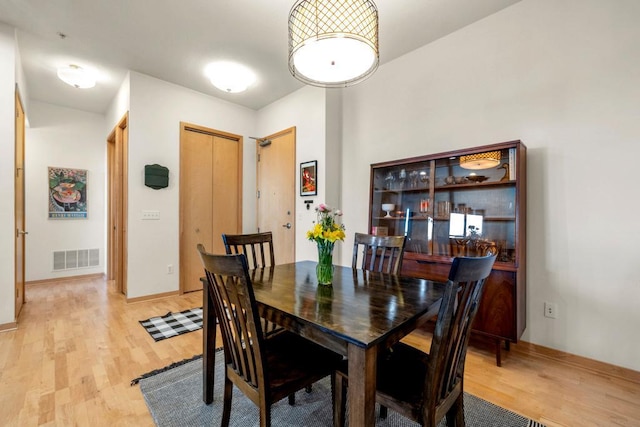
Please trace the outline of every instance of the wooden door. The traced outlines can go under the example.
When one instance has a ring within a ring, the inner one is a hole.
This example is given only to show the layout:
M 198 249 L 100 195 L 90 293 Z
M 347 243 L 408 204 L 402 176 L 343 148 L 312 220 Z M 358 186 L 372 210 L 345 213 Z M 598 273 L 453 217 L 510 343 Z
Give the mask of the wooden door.
M 257 141 L 257 184 L 259 197 L 258 202 L 258 228 L 260 232 L 271 231 L 273 235 L 274 251 L 276 264 L 295 262 L 295 181 L 297 172 L 295 159 L 296 143 L 296 129 L 293 127 L 266 137 L 272 143 L 266 144 Z
M 127 230 L 127 179 L 128 149 L 128 114 L 125 115 L 116 126 L 107 139 L 107 183 L 108 187 L 107 194 L 108 223 L 107 244 L 107 279 L 115 281 L 115 289 L 126 295 L 127 291 L 127 246 L 126 242 Z
M 189 292 L 203 289 L 199 279 L 205 274 L 196 248 L 199 243 L 203 244 L 208 252 L 221 254 L 225 252 L 221 236 L 222 233 L 237 234 L 242 232 L 242 137 L 193 125 L 181 123 L 180 157 L 180 292 Z
M 25 230 L 25 178 L 24 174 L 25 120 L 23 108 L 18 91 L 16 89 L 15 98 L 15 107 L 16 111 L 15 120 L 15 216 L 16 231 L 15 252 L 15 319 L 17 320 L 25 301 L 25 237 L 27 233 Z

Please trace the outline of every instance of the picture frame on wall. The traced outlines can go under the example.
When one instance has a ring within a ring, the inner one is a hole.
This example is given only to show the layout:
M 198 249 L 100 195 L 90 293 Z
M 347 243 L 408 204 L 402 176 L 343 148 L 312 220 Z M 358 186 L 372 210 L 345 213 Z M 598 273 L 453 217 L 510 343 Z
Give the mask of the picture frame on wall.
M 48 195 L 48 215 L 49 219 L 70 219 L 87 218 L 87 170 L 55 167 L 48 167 L 48 184 L 49 188 Z
M 312 161 L 304 162 L 300 164 L 300 196 L 312 196 L 317 195 L 317 160 Z

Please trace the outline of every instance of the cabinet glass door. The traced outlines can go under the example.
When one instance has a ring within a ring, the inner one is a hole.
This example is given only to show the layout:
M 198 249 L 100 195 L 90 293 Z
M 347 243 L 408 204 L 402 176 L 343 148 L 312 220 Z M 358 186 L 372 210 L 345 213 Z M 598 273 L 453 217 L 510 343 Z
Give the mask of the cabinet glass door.
M 406 235 L 409 239 L 407 243 L 411 242 L 411 249 L 408 245 L 406 250 L 429 253 L 430 230 L 432 229 L 432 205 L 430 196 L 432 188 L 432 162 L 426 161 L 393 166 L 376 168 L 373 171 L 373 180 L 371 212 L 371 233 L 378 235 Z
M 467 169 L 460 167 L 460 157 L 453 157 L 435 160 L 434 208 L 433 255 L 450 256 L 481 256 L 490 252 L 498 254 L 498 262 L 515 263 L 516 227 L 516 182 L 510 179 L 514 164 L 509 170 L 509 150 L 501 150 L 498 164 L 485 169 Z

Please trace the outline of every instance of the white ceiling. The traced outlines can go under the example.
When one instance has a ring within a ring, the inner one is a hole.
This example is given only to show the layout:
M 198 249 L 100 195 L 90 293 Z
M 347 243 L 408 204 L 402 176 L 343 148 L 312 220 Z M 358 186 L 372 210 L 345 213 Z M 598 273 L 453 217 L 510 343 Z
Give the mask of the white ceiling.
M 287 64 L 287 19 L 294 0 L 0 0 L 0 21 L 17 28 L 18 44 L 30 98 L 59 105 L 103 114 L 115 95 L 129 69 L 257 110 L 302 87 L 302 83 L 290 75 Z M 521 0 L 375 0 L 379 10 L 380 64 L 385 63 L 509 6 Z M 205 64 L 222 59 L 240 62 L 254 70 L 259 80 L 244 93 L 228 94 L 213 87 L 204 75 Z M 56 68 L 71 63 L 96 70 L 100 75 L 96 88 L 83 90 L 70 87 L 56 78 Z M 58 36 L 58 31 L 68 36 L 63 39 Z

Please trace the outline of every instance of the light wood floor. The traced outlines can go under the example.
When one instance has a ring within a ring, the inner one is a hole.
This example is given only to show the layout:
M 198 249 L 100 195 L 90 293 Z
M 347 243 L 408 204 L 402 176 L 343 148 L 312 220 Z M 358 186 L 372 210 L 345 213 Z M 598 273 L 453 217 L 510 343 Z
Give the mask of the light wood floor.
M 155 343 L 139 324 L 139 320 L 201 305 L 201 292 L 130 304 L 103 279 L 74 279 L 26 287 L 27 302 L 20 317 L 18 330 L 0 333 L 0 426 L 153 426 L 152 421 L 138 386 L 130 386 L 130 381 L 141 374 L 200 353 L 202 349 L 202 332 L 198 331 Z M 479 344 L 470 348 L 467 359 L 465 391 L 550 426 L 640 426 L 640 373 L 613 367 L 520 342 L 504 356 L 502 368 L 496 367 L 492 349 Z M 407 338 L 412 345 L 427 346 L 428 335 L 417 332 Z

